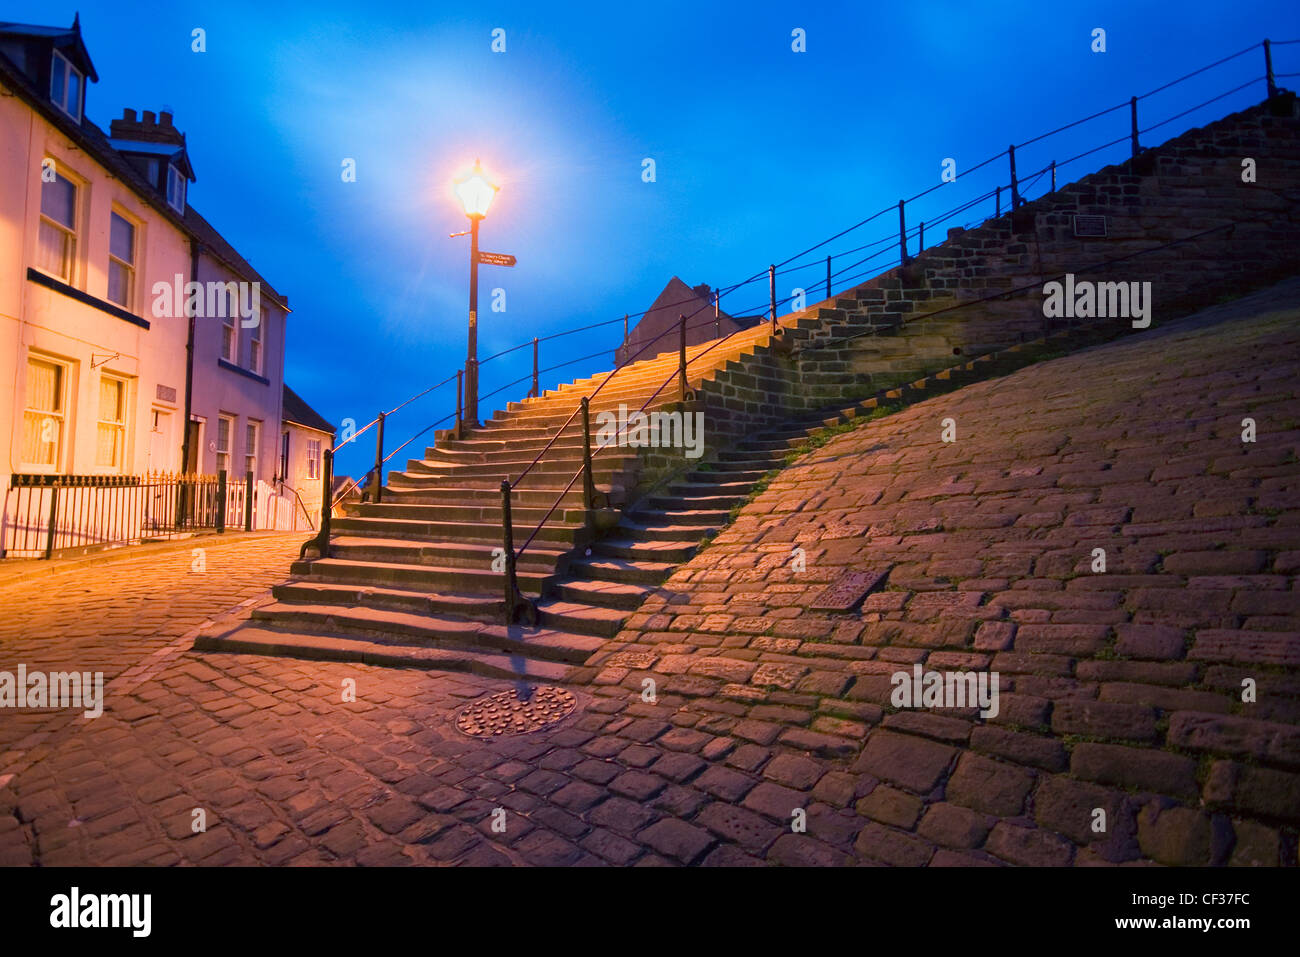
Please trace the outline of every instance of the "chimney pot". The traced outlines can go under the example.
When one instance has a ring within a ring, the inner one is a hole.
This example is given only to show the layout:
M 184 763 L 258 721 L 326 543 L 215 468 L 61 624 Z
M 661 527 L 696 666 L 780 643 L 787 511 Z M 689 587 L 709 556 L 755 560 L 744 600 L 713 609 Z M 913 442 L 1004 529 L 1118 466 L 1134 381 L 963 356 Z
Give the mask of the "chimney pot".
M 143 113 L 143 124 L 146 126 L 153 126 L 156 122 L 156 116 L 154 112 L 146 109 Z
M 165 127 L 171 127 L 173 124 L 173 113 L 165 110 L 160 112 L 159 117 L 160 124 Z
M 131 108 L 124 108 L 123 113 L 123 120 L 130 122 L 135 122 L 137 117 L 136 111 Z

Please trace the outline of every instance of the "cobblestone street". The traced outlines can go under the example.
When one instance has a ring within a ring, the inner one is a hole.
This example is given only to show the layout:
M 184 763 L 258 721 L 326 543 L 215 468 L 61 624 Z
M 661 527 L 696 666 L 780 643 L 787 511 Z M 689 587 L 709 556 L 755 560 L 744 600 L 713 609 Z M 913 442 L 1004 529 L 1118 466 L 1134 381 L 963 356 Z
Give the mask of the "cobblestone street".
M 1300 460 L 1298 289 L 1293 281 L 1178 324 L 936 397 L 836 438 L 778 477 L 706 551 L 684 566 L 571 681 L 577 712 L 547 731 L 482 741 L 453 727 L 461 703 L 509 685 L 475 676 L 191 651 L 193 633 L 282 581 L 303 536 L 210 538 L 43 566 L 0 579 L 0 668 L 103 670 L 108 698 L 103 716 L 89 721 L 77 711 L 0 711 L 0 864 L 734 864 L 897 865 L 1170 863 L 1295 864 L 1300 807 Z M 890 705 L 890 674 L 917 663 L 938 670 L 968 667 L 1002 674 L 1000 715 L 983 721 L 970 709 L 900 711 Z M 888 572 L 858 614 L 838 615 L 809 608 L 825 585 L 846 569 Z M 1258 441 L 1242 443 L 1242 418 L 1255 419 Z M 1241 702 L 1244 678 L 1257 682 L 1258 702 Z M 942 419 L 956 421 L 956 442 L 940 441 Z M 793 546 L 805 549 L 806 572 L 790 568 Z M 1107 549 L 1105 573 L 1091 570 L 1095 547 Z M 205 571 L 193 571 L 193 548 L 204 548 Z

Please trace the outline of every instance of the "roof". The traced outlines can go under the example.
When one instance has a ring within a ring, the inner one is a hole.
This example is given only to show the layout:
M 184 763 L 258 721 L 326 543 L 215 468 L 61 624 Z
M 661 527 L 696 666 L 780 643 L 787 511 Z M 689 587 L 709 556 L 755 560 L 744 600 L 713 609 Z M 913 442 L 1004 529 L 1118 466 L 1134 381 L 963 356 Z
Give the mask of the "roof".
M 283 387 L 283 409 L 282 416 L 283 420 L 300 426 L 332 435 L 336 433 L 336 427 L 329 423 L 286 384 Z
M 179 216 L 166 200 L 115 147 L 103 130 L 86 117 L 84 109 L 81 121 L 76 121 L 53 105 L 33 84 L 24 72 L 0 50 L 0 82 L 14 91 L 51 124 L 100 164 L 175 227 L 208 250 L 245 281 L 262 283 L 263 294 L 288 311 L 287 299 L 279 293 L 187 202 L 185 216 Z M 71 29 L 8 23 L 0 23 L 0 35 L 29 36 L 39 38 L 55 38 L 57 46 L 64 34 L 75 35 L 77 43 L 81 45 L 79 24 L 75 21 Z M 91 69 L 87 78 L 98 80 Z
M 186 212 L 183 221 L 186 227 L 199 242 L 234 271 L 249 281 L 260 282 L 262 289 L 262 296 L 270 298 L 288 312 L 287 298 L 275 290 L 269 282 L 231 246 L 217 230 L 191 206 L 186 203 Z
M 0 34 L 53 40 L 55 46 L 65 53 L 71 53 L 73 58 L 79 61 L 87 78 L 95 82 L 99 79 L 81 35 L 79 20 L 79 13 L 77 13 L 71 26 L 66 28 L 10 22 L 0 22 Z
M 700 290 L 708 287 L 689 288 L 679 277 L 674 275 L 642 318 L 643 322 L 654 314 L 663 313 L 662 317 L 656 315 L 656 319 L 663 318 L 675 324 L 680 314 L 686 316 L 689 325 L 694 325 L 714 317 L 714 291 L 706 294 Z M 761 320 L 762 316 L 748 317 L 733 316 L 720 308 L 716 317 L 730 320 L 742 328 L 746 328 Z

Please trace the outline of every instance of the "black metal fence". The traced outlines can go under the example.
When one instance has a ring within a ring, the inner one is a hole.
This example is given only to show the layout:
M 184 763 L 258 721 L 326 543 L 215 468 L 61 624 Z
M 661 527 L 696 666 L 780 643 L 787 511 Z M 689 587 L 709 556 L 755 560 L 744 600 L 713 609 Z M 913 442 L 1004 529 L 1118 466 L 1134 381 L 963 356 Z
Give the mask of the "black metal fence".
M 224 532 L 228 527 L 251 529 L 255 511 L 253 479 L 250 472 L 243 481 L 229 482 L 224 470 L 216 475 L 190 475 L 175 473 L 152 473 L 146 476 L 13 474 L 5 494 L 4 512 L 0 517 L 0 558 L 50 558 L 63 553 L 183 537 L 201 530 Z

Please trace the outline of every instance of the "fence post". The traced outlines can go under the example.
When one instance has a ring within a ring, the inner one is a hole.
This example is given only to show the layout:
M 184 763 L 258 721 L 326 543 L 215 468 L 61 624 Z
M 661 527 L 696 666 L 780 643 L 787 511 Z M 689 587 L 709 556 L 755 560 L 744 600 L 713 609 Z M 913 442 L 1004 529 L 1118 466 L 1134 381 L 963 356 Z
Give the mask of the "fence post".
M 1268 97 L 1271 99 L 1277 95 L 1277 91 L 1271 55 L 1271 41 L 1265 38 L 1263 45 L 1265 59 L 1267 88 Z
M 769 291 L 770 299 L 771 329 L 772 333 L 776 334 L 777 323 L 776 300 L 775 273 L 775 264 L 769 266 Z
M 539 339 L 534 336 L 533 343 L 532 386 L 529 397 L 537 397 L 540 395 L 539 384 Z
M 1135 157 L 1139 154 L 1140 150 L 1138 139 L 1138 127 L 1137 110 L 1138 96 L 1133 96 L 1130 101 L 1131 113 L 1131 155 Z
M 217 533 L 224 533 L 226 521 L 227 497 L 227 471 L 223 469 L 218 471 L 216 529 Z
M 254 504 L 253 496 L 254 488 L 253 484 L 254 480 L 252 471 L 248 470 L 245 477 L 244 524 L 244 531 L 253 531 L 253 512 Z
M 376 454 L 374 476 L 374 501 L 377 505 L 381 502 L 383 481 L 383 461 L 384 433 L 386 414 L 382 411 L 378 414 L 376 444 Z
M 679 400 L 685 402 L 687 387 L 686 366 L 686 318 L 683 314 L 679 314 Z
M 59 483 L 57 479 L 50 487 L 51 492 L 50 511 L 47 526 L 47 543 L 45 553 L 45 559 L 51 559 L 54 548 L 57 525 L 57 506 Z
M 1056 162 L 1053 158 L 1051 162 L 1051 191 L 1055 192 L 1057 187 L 1056 172 Z
M 1010 173 L 1011 205 L 1011 210 L 1014 211 L 1020 204 L 1020 200 L 1018 188 L 1015 157 L 1015 148 L 1013 143 L 1008 150 Z
M 908 260 L 905 226 L 904 200 L 898 201 L 899 223 L 900 263 L 906 264 Z
M 591 509 L 595 507 L 594 479 L 593 474 L 590 429 L 589 396 L 584 396 L 580 399 L 583 433 L 583 459 L 584 465 L 583 484 L 585 509 Z
M 505 566 L 504 598 L 505 602 L 505 621 L 507 625 L 514 623 L 518 596 L 516 570 L 516 557 L 513 545 L 513 536 L 511 506 L 511 487 L 508 480 L 502 479 L 500 486 L 502 498 L 503 539 Z
M 457 371 L 457 399 L 456 416 L 455 437 L 459 440 L 464 438 L 463 419 L 463 390 L 464 370 L 462 369 Z

